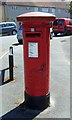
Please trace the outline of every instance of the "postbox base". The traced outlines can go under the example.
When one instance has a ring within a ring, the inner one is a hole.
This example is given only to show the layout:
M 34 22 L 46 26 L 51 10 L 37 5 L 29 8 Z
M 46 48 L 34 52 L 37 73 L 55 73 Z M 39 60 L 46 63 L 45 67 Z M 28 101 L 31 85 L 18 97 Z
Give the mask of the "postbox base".
M 50 104 L 50 93 L 43 96 L 38 96 L 34 97 L 36 96 L 32 96 L 28 95 L 25 91 L 25 103 L 27 107 L 31 109 L 42 110 L 46 109 Z

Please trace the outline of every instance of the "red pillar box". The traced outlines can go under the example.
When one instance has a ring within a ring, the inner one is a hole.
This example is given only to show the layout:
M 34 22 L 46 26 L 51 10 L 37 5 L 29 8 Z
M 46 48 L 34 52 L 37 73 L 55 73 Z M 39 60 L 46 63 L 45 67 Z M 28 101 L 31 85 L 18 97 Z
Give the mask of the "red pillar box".
M 23 39 L 24 57 L 24 64 L 25 82 L 25 100 L 26 104 L 29 108 L 36 109 L 44 109 L 48 107 L 50 103 L 50 23 L 55 20 L 55 16 L 51 14 L 47 13 L 39 12 L 29 12 L 31 13 L 26 13 L 21 15 L 17 17 L 17 21 L 22 22 L 23 35 Z

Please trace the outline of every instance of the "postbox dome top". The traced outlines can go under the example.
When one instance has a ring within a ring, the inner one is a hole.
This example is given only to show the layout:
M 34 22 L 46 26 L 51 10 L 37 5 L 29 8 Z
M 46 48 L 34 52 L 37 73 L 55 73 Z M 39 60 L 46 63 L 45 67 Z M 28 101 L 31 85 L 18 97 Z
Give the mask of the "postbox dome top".
M 30 13 L 25 13 L 17 17 L 57 17 L 54 15 L 49 13 L 41 12 L 28 12 Z
M 38 18 L 36 19 L 41 18 L 45 18 L 49 19 L 47 18 L 55 19 L 57 17 L 54 15 L 49 13 L 41 12 L 28 12 L 30 13 L 25 13 L 21 15 L 17 16 L 17 20 L 22 22 L 23 21 L 27 18 L 32 18 L 30 19 Z

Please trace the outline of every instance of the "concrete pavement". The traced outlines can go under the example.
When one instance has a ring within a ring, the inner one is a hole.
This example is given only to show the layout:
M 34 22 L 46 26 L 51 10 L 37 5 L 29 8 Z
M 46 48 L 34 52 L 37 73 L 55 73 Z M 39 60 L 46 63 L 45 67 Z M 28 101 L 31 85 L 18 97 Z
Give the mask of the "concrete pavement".
M 70 39 L 68 35 L 66 38 L 64 38 L 54 37 L 53 40 L 49 41 L 51 42 L 51 84 L 50 82 L 51 91 L 50 89 L 51 95 L 51 105 L 46 110 L 42 111 L 33 110 L 26 108 L 25 109 L 24 98 L 24 77 L 23 70 L 24 72 L 23 63 L 23 46 L 21 45 L 14 45 L 14 67 L 15 65 L 14 72 L 15 80 L 13 81 L 0 86 L 0 91 L 3 90 L 0 93 L 0 96 L 2 96 L 2 101 L 0 99 L 0 101 L 2 104 L 2 109 L 0 109 L 0 116 L 3 116 L 3 118 L 9 118 L 9 120 L 14 118 L 17 119 L 17 120 L 22 118 L 24 120 L 28 119 L 30 120 L 40 118 L 70 118 L 70 61 L 69 54 L 66 54 L 65 51 L 65 46 L 68 46 L 68 48 L 67 48 L 69 52 L 67 53 L 71 52 L 69 50 L 69 45 Z M 8 54 L 0 60 L 0 63 L 2 60 L 2 69 L 8 68 L 8 58 Z M 4 81 L 6 81 L 9 77 L 8 69 L 5 71 Z

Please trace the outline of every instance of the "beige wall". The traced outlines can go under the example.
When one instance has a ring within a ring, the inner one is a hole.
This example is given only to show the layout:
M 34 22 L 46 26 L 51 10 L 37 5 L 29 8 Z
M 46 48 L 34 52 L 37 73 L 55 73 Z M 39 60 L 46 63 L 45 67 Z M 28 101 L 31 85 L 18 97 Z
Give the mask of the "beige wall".
M 0 23 L 2 20 L 2 5 L 0 5 Z
M 4 21 L 4 6 L 0 5 L 0 22 Z

